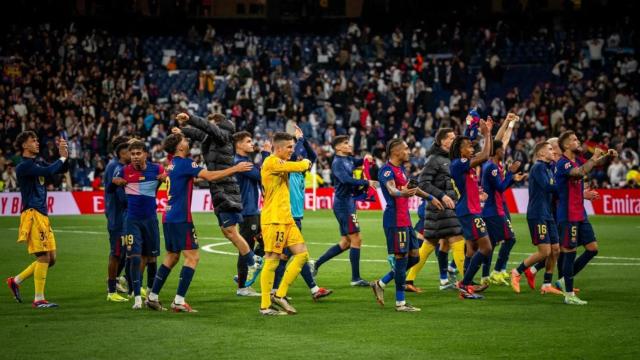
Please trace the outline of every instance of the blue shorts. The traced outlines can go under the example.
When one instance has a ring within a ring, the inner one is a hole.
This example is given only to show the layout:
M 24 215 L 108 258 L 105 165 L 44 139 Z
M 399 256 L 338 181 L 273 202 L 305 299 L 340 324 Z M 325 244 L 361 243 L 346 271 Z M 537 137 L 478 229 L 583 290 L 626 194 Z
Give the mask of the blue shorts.
M 239 224 L 243 223 L 243 218 L 241 213 L 235 212 L 220 212 L 215 214 L 218 219 L 218 223 L 220 227 L 225 228 Z
M 357 218 L 355 206 L 353 208 L 339 209 L 334 208 L 333 212 L 339 224 L 341 236 L 345 236 L 356 233 L 360 232 L 359 224 Z
M 302 219 L 304 218 L 294 218 L 294 221 L 299 230 L 302 231 Z
M 127 253 L 130 255 L 138 255 L 156 257 L 160 255 L 160 245 L 159 226 L 157 218 L 154 216 L 147 219 L 135 220 L 127 219 L 125 227 L 125 242 L 127 246 Z
M 488 237 L 487 227 L 484 221 L 480 215 L 474 215 L 472 214 L 459 217 L 458 218 L 460 222 L 463 234 L 465 240 L 471 240 L 475 241 L 483 237 Z
M 423 235 L 424 235 L 424 226 L 425 218 L 423 217 L 419 217 L 419 219 L 416 223 L 414 227 L 415 232 L 420 234 Z
M 123 256 L 125 252 L 123 245 L 123 229 L 117 230 L 108 230 L 109 236 L 110 247 L 110 251 L 109 255 L 113 257 L 119 257 Z
M 533 245 L 537 246 L 541 244 L 558 244 L 559 242 L 557 227 L 554 220 L 527 219 Z
M 168 252 L 178 253 L 184 250 L 193 250 L 199 248 L 198 244 L 196 231 L 193 223 L 184 222 L 180 223 L 163 223 L 163 230 L 165 242 L 165 247 Z
M 387 244 L 388 254 L 406 254 L 412 250 L 418 250 L 420 247 L 418 240 L 412 227 L 408 226 L 409 227 L 396 227 L 384 228 Z
M 587 221 L 580 222 L 561 222 L 559 225 L 558 230 L 560 237 L 562 247 L 568 249 L 575 249 L 578 245 L 585 246 L 596 241 L 595 235 L 591 223 Z
M 487 230 L 491 241 L 494 246 L 501 241 L 506 240 L 515 239 L 510 219 L 506 215 L 502 216 L 491 216 L 483 218 L 486 223 Z

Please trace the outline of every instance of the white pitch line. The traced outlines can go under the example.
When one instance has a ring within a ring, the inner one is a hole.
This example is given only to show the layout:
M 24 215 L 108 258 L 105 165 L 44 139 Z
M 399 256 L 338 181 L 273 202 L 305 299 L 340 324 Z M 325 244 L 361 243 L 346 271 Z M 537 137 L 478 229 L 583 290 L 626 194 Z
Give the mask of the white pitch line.
M 640 261 L 640 258 L 620 257 L 600 256 L 598 255 L 594 258 L 596 259 L 600 259 L 619 260 L 638 261 Z M 525 253 L 515 252 L 511 252 L 511 254 L 520 255 L 531 255 L 531 253 Z

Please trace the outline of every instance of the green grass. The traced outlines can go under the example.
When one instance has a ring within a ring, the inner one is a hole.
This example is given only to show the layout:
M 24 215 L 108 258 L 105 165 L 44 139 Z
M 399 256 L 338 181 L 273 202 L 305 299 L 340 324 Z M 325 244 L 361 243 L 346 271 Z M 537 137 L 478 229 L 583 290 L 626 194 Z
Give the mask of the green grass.
M 387 307 L 382 309 L 376 304 L 370 289 L 349 287 L 350 269 L 346 253 L 323 266 L 317 279 L 320 286 L 332 288 L 336 293 L 318 303 L 313 303 L 301 278 L 297 280 L 290 292 L 299 311 L 298 316 L 265 318 L 258 315 L 258 298 L 236 298 L 232 277 L 235 272 L 236 257 L 201 251 L 201 260 L 188 294 L 189 302 L 201 312 L 194 314 L 180 314 L 130 310 L 131 303 L 115 304 L 105 302 L 105 285 L 108 245 L 104 216 L 66 216 L 51 218 L 58 244 L 58 263 L 50 270 L 47 282 L 47 298 L 60 304 L 59 309 L 35 310 L 30 307 L 34 282 L 28 279 L 21 288 L 26 304 L 15 304 L 6 287 L 0 299 L 0 359 L 44 358 L 111 358 L 134 355 L 144 358 L 304 358 L 452 358 L 600 358 L 613 355 L 617 358 L 639 358 L 640 350 L 637 334 L 640 312 L 637 273 L 640 268 L 640 250 L 637 243 L 640 224 L 639 217 L 593 217 L 592 221 L 600 243 L 600 256 L 577 277 L 576 285 L 583 289 L 581 297 L 590 303 L 584 307 L 565 306 L 559 296 L 542 296 L 524 286 L 522 294 L 516 295 L 507 287 L 491 287 L 483 301 L 460 301 L 454 292 L 437 291 L 437 274 L 433 256 L 416 282 L 427 291 L 423 295 L 409 294 L 407 299 L 423 310 L 420 314 L 397 314 L 393 308 L 393 283 L 387 293 Z M 360 272 L 368 281 L 380 276 L 388 270 L 380 212 L 360 212 L 359 217 L 365 246 L 362 253 L 363 261 Z M 0 218 L 0 276 L 14 276 L 32 260 L 23 245 L 16 244 L 18 218 Z M 312 257 L 316 258 L 338 239 L 337 224 L 331 212 L 308 212 L 303 231 Z M 224 242 L 213 214 L 196 214 L 195 221 L 202 245 Z M 523 216 L 515 216 L 514 224 L 518 239 L 510 261 L 511 268 L 533 250 Z M 170 303 L 175 291 L 179 270 L 174 270 L 160 295 L 165 304 Z M 225 244 L 215 249 L 232 252 L 232 245 Z

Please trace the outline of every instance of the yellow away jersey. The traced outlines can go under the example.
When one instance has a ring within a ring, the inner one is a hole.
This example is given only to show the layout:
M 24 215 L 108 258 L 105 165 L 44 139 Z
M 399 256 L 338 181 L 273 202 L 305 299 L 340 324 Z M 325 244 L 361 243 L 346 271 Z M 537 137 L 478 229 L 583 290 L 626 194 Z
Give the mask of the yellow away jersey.
M 294 222 L 291 212 L 289 184 L 289 178 L 288 174 L 291 172 L 301 172 L 306 171 L 309 167 L 310 163 L 307 159 L 295 162 L 283 160 L 273 155 L 271 155 L 264 160 L 261 170 L 261 177 L 264 193 L 264 202 L 261 215 L 261 224 L 290 224 Z

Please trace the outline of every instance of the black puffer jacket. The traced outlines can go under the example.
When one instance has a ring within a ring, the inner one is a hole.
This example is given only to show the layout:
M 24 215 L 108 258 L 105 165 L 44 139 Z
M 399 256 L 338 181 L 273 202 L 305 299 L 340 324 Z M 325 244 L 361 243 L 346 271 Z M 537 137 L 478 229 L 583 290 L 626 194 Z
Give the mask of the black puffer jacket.
M 427 154 L 427 159 L 422 172 L 419 177 L 419 188 L 441 200 L 447 194 L 454 202 L 458 200 L 458 196 L 453 187 L 452 179 L 450 173 L 450 160 L 446 151 L 436 144 L 434 144 Z M 446 209 L 442 211 L 438 211 L 432 204 L 428 203 L 425 219 L 424 228 L 425 229 L 424 236 L 428 239 L 436 239 L 445 238 L 461 234 L 461 227 L 453 209 Z
M 223 170 L 233 166 L 234 152 L 234 148 L 232 136 L 235 131 L 235 125 L 226 119 L 214 124 L 204 119 L 191 114 L 187 123 L 190 127 L 181 129 L 188 138 L 202 142 L 202 153 L 208 170 Z M 242 203 L 240 189 L 234 176 L 229 176 L 217 181 L 209 183 L 214 209 L 216 213 L 223 212 L 242 212 Z

